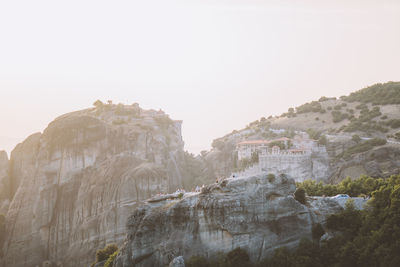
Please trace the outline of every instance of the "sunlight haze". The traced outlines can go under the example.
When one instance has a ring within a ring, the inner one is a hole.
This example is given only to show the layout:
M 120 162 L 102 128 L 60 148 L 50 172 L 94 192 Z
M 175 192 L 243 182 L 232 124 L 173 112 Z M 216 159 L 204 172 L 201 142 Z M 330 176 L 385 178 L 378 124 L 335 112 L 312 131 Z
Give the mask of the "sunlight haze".
M 10 152 L 15 145 L 34 132 L 43 131 L 52 120 L 65 113 L 90 107 L 96 99 L 127 104 L 137 102 L 145 109 L 162 109 L 174 119 L 183 120 L 183 137 L 186 149 L 194 153 L 210 148 L 211 141 L 264 116 L 279 115 L 288 109 L 323 96 L 340 96 L 373 84 L 400 80 L 400 3 L 396 1 L 324 1 L 260 1 L 152 1 L 0 1 L 0 126 L 0 148 Z

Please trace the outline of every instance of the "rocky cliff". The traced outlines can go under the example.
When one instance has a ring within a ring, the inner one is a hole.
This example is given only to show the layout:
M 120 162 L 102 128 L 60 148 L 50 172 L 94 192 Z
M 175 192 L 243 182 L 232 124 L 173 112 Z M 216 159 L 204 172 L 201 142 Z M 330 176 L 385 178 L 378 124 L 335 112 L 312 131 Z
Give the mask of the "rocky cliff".
M 9 193 L 10 184 L 9 177 L 9 162 L 7 153 L 4 151 L 0 151 L 0 214 L 5 214 L 7 211 L 9 203 L 10 196 Z
M 288 179 L 283 176 L 271 181 L 264 175 L 243 178 L 230 178 L 203 188 L 201 193 L 187 193 L 180 199 L 166 199 L 162 198 L 150 200 L 147 205 L 138 208 L 128 220 L 127 225 L 128 234 L 126 243 L 115 262 L 116 267 L 139 266 L 167 266 L 174 258 L 182 255 L 186 259 L 194 255 L 199 255 L 211 258 L 219 252 L 227 252 L 238 247 L 247 250 L 252 261 L 258 261 L 270 255 L 275 248 L 282 246 L 295 247 L 301 238 L 311 238 L 312 226 L 325 220 L 327 215 L 338 212 L 341 208 L 337 202 L 329 198 L 320 198 L 310 199 L 306 206 L 293 199 L 295 188 L 294 180 Z
M 137 104 L 130 106 L 95 103 L 97 107 L 64 115 L 52 122 L 43 133 L 34 134 L 16 147 L 11 154 L 8 181 L 10 201 L 6 217 L 6 236 L 3 244 L 1 266 L 39 266 L 46 260 L 66 266 L 83 266 L 91 263 L 96 250 L 111 242 L 121 243 L 126 233 L 125 228 L 126 220 L 140 201 L 148 198 L 157 193 L 173 191 L 182 185 L 181 169 L 183 153 L 183 143 L 181 133 L 181 121 L 172 121 L 163 111 L 143 110 Z M 4 161 L 1 154 L 0 163 Z M 1 163 L 0 171 L 4 170 Z

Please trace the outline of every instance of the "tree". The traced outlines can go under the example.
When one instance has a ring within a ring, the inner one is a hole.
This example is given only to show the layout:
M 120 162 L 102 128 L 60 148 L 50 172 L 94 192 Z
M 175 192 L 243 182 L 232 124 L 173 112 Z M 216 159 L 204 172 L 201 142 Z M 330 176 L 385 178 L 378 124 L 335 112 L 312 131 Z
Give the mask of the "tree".
M 294 198 L 302 204 L 305 204 L 306 202 L 306 192 L 304 188 L 300 188 L 296 189 L 296 190 L 294 194 Z
M 104 104 L 102 101 L 98 100 L 97 100 L 93 103 L 93 107 L 94 106 L 97 108 L 99 108 L 103 106 Z
M 325 233 L 325 231 L 322 226 L 322 225 L 318 223 L 319 224 L 314 224 L 312 227 L 312 236 L 313 240 L 317 241 L 318 243 L 320 239 Z

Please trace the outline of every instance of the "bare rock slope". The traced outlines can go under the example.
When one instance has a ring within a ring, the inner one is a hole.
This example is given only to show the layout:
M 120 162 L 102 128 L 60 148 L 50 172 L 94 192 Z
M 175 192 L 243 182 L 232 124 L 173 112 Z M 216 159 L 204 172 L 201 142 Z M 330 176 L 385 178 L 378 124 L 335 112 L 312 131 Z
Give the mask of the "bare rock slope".
M 157 193 L 173 191 L 182 185 L 181 169 L 183 153 L 183 143 L 181 135 L 181 121 L 172 121 L 163 111 L 143 110 L 136 105 L 128 106 L 97 103 L 97 107 L 64 115 L 53 121 L 43 133 L 34 134 L 16 147 L 12 153 L 9 165 L 9 176 L 5 179 L 10 189 L 8 199 L 9 205 L 6 217 L 6 234 L 2 246 L 2 256 L 0 266 L 41 266 L 44 261 L 49 261 L 67 266 L 83 266 L 91 263 L 96 250 L 111 242 L 121 243 L 125 236 L 125 225 L 128 217 L 139 203 Z
M 201 255 L 207 257 L 216 256 L 218 252 L 228 252 L 238 247 L 247 250 L 252 261 L 259 261 L 271 254 L 275 248 L 282 246 L 295 247 L 302 237 L 311 238 L 312 226 L 325 220 L 327 215 L 338 212 L 341 208 L 336 201 L 329 198 L 310 199 L 308 204 L 304 205 L 295 200 L 293 196 L 295 189 L 294 180 L 280 177 L 270 182 L 266 175 L 260 175 L 244 178 L 230 178 L 203 188 L 201 193 L 187 193 L 181 199 L 161 200 L 159 202 L 149 201 L 147 205 L 138 208 L 128 220 L 127 224 L 128 232 L 127 241 L 116 260 L 115 266 L 119 267 L 136 266 L 167 266 L 175 257 L 182 256 L 186 259 L 194 255 Z

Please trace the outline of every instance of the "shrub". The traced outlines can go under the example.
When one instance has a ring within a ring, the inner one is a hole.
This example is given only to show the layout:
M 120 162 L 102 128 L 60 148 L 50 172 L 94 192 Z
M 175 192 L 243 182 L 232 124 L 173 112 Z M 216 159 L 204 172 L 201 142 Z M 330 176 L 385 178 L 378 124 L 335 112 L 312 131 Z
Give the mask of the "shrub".
M 312 227 L 312 236 L 313 240 L 315 240 L 319 241 L 320 238 L 325 234 L 325 230 L 323 229 L 322 225 L 318 223 L 319 224 L 314 224 Z
M 317 112 L 321 112 L 323 110 L 321 104 L 319 102 L 315 101 L 312 101 L 314 102 L 304 104 L 298 107 L 296 107 L 296 112 L 300 114 L 303 113 Z
M 314 140 L 318 140 L 320 138 L 321 134 L 321 132 L 317 130 L 310 128 L 308 129 L 306 130 L 308 131 L 306 131 L 310 138 Z
M 99 262 L 107 260 L 108 258 L 118 250 L 118 247 L 114 244 L 109 244 L 103 249 L 97 250 L 96 255 L 96 262 Z
M 344 120 L 349 118 L 349 116 L 345 113 L 340 112 L 340 111 L 335 110 L 331 112 L 331 114 L 333 118 L 333 122 L 336 123 Z
M 336 105 L 332 108 L 335 110 L 340 110 L 342 107 L 343 106 L 339 104 L 337 105 Z
M 270 172 L 267 176 L 268 181 L 271 183 L 273 183 L 275 180 L 275 175 L 271 173 Z
M 116 251 L 111 255 L 108 258 L 104 265 L 104 267 L 112 267 L 115 259 L 117 256 L 119 252 L 118 250 Z
M 93 107 L 94 106 L 97 108 L 101 108 L 104 104 L 102 101 L 98 100 L 97 100 L 93 103 Z
M 248 253 L 244 250 L 239 247 L 233 250 L 227 254 L 225 259 L 226 265 L 228 267 L 242 266 L 245 267 L 250 265 L 250 261 Z
M 400 128 L 400 119 L 393 119 L 389 120 L 387 123 L 386 121 L 386 125 L 392 127 L 390 128 L 395 129 Z
M 294 198 L 299 202 L 302 204 L 306 204 L 306 192 L 304 188 L 300 188 L 296 189 L 296 190 L 294 194 Z
M 282 150 L 284 150 L 286 147 L 284 143 L 285 142 L 279 141 L 274 141 L 268 144 L 268 145 L 271 149 L 273 146 L 277 146 Z

